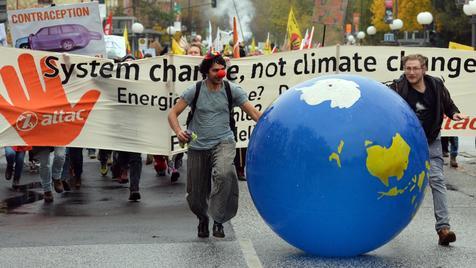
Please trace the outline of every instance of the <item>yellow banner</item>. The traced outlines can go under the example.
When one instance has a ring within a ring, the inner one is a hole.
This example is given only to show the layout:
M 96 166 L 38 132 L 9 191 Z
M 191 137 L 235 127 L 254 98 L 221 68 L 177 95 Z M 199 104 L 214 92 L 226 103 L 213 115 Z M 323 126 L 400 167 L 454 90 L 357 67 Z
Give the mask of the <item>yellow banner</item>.
M 466 50 L 470 50 L 470 51 L 474 50 L 473 47 L 461 44 L 454 42 L 449 42 L 449 46 L 448 47 L 449 49 Z

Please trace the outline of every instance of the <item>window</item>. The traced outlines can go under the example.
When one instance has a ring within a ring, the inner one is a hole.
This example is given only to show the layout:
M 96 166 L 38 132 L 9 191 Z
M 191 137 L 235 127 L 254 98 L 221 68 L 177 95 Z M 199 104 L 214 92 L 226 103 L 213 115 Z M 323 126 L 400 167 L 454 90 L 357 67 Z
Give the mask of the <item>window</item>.
M 71 25 L 62 25 L 61 28 L 62 28 L 62 32 L 65 33 L 71 33 L 75 31 L 73 26 Z
M 49 35 L 56 35 L 60 34 L 59 27 L 50 27 L 49 30 Z
M 40 36 L 44 36 L 48 35 L 48 28 L 43 28 L 39 30 L 36 34 L 36 35 Z

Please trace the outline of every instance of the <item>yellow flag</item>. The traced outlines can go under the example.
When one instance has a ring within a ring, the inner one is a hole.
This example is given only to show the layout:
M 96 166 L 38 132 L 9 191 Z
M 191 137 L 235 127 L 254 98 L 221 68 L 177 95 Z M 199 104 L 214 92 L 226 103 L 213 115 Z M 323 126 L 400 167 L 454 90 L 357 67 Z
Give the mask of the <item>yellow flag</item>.
M 300 48 L 302 37 L 301 32 L 293 11 L 292 7 L 291 7 L 288 18 L 287 31 L 288 36 L 289 38 L 291 50 L 297 50 Z
M 186 54 L 184 49 L 181 47 L 180 47 L 179 43 L 174 39 L 176 38 L 172 38 L 172 50 L 173 54 L 181 55 L 185 55 Z
M 123 35 L 124 37 L 126 47 L 126 51 L 128 54 L 131 53 L 131 47 L 128 39 L 128 35 L 127 26 L 125 26 Z
M 233 55 L 233 51 L 229 43 L 226 43 L 224 50 L 224 54 L 223 52 L 224 55 L 229 57 Z
M 256 51 L 256 46 L 255 39 L 253 36 L 250 49 L 250 53 L 255 53 Z
M 449 46 L 448 47 L 449 49 L 466 50 L 472 50 L 470 51 L 474 50 L 473 47 L 461 44 L 454 42 L 449 42 Z
M 270 40 L 270 36 L 269 31 L 267 37 L 264 47 L 264 51 L 263 51 L 265 55 L 268 55 L 272 53 L 271 43 Z

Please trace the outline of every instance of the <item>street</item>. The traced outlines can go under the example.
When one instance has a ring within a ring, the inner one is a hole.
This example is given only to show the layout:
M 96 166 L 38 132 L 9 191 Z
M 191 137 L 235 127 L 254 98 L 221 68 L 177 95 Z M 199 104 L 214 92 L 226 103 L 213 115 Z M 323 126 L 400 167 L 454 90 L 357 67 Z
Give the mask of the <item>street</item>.
M 42 267 L 46 266 L 71 267 L 83 266 L 106 267 L 459 267 L 474 267 L 476 263 L 476 154 L 474 138 L 460 138 L 459 169 L 454 169 L 445 164 L 445 172 L 448 182 L 448 194 L 452 227 L 458 240 L 449 247 L 438 246 L 434 223 L 431 191 L 427 191 L 424 203 L 414 219 L 406 229 L 387 245 L 365 255 L 347 259 L 314 257 L 294 248 L 275 235 L 258 214 L 253 204 L 245 182 L 240 182 L 240 206 L 238 214 L 231 222 L 225 225 L 225 238 L 198 239 L 196 235 L 197 220 L 189 210 L 185 197 L 185 167 L 181 167 L 181 176 L 176 184 L 171 184 L 169 176 L 157 177 L 152 166 L 143 165 L 141 185 L 142 200 L 138 202 L 128 202 L 128 184 L 122 185 L 112 180 L 110 174 L 102 178 L 99 173 L 99 161 L 85 158 L 83 185 L 80 190 L 61 194 L 54 194 L 55 199 L 52 204 L 46 204 L 40 199 L 42 194 L 38 174 L 29 174 L 26 169 L 20 183 L 33 188 L 22 187 L 22 192 L 13 192 L 10 188 L 10 181 L 0 179 L 0 259 L 1 267 Z M 5 170 L 5 161 L 3 156 L 0 168 L 2 176 Z M 370 234 L 373 230 L 361 230 Z

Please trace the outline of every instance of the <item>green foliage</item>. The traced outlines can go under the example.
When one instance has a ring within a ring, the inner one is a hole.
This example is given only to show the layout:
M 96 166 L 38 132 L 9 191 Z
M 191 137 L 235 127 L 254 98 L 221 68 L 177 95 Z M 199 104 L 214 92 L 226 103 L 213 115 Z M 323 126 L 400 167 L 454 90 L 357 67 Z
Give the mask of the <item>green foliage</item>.
M 435 0 L 436 26 L 437 36 L 440 46 L 444 47 L 448 47 L 448 42 L 451 41 L 461 43 L 467 45 L 471 45 L 471 27 L 469 22 L 469 18 L 463 12 L 461 7 L 457 7 L 454 1 L 442 0 Z
M 253 25 L 253 30 L 258 40 L 265 40 L 267 32 L 270 32 L 272 40 L 270 41 L 276 41 L 282 43 L 286 34 L 287 21 L 289 12 L 292 5 L 302 34 L 304 34 L 305 30 L 312 27 L 312 17 L 314 9 L 314 0 L 301 0 L 287 1 L 265 0 L 260 1 L 255 1 L 254 3 L 256 11 L 255 23 Z

